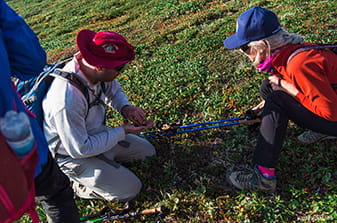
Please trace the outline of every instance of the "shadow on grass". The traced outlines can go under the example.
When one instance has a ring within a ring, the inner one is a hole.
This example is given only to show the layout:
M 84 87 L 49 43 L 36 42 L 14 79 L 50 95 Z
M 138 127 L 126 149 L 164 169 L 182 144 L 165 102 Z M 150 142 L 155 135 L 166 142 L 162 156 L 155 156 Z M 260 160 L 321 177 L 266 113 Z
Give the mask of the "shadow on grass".
M 336 189 L 336 172 L 334 164 L 337 160 L 334 151 L 334 141 L 323 142 L 313 145 L 303 145 L 296 141 L 295 136 L 304 130 L 293 128 L 289 129 L 278 167 L 277 174 L 278 184 L 276 193 L 271 195 L 260 192 L 251 192 L 237 191 L 225 182 L 225 172 L 231 169 L 243 169 L 251 167 L 251 159 L 254 148 L 257 132 L 251 131 L 246 127 L 234 127 L 227 129 L 219 129 L 215 131 L 190 133 L 185 135 L 179 135 L 150 139 L 157 149 L 157 156 L 149 158 L 147 160 L 126 165 L 143 181 L 143 188 L 140 194 L 130 202 L 133 211 L 162 206 L 166 208 L 171 212 L 161 221 L 166 222 L 241 222 L 248 219 L 252 222 L 296 222 L 311 213 L 313 206 L 317 206 L 315 214 L 320 216 L 324 213 L 327 217 L 331 218 L 330 213 L 327 206 L 334 209 L 336 200 L 331 195 Z M 113 209 L 119 209 L 122 203 L 87 200 L 79 202 L 86 210 L 85 215 L 92 214 L 108 206 Z M 120 222 L 155 222 L 156 215 L 146 215 L 138 217 L 127 219 Z

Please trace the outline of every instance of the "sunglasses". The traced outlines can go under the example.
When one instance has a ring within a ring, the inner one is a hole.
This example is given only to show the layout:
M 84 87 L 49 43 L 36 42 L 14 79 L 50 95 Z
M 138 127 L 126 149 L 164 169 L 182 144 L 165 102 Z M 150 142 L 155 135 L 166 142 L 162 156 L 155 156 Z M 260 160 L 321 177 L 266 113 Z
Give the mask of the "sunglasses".
M 246 45 L 243 45 L 239 48 L 244 52 L 246 52 L 250 47 L 249 48 L 248 44 L 244 44 Z
M 121 65 L 117 67 L 113 68 L 118 72 L 119 72 L 126 68 L 126 65 L 128 64 L 124 64 L 122 65 Z

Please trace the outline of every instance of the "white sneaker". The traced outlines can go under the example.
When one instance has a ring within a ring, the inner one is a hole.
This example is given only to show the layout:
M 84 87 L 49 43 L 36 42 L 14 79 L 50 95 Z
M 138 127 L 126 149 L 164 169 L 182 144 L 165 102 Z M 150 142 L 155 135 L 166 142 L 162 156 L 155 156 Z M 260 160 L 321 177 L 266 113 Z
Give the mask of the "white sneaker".
M 329 139 L 337 139 L 337 137 L 333 136 L 331 136 L 323 134 L 309 130 L 308 130 L 297 137 L 298 140 L 303 143 L 307 144 L 311 144 L 322 140 Z

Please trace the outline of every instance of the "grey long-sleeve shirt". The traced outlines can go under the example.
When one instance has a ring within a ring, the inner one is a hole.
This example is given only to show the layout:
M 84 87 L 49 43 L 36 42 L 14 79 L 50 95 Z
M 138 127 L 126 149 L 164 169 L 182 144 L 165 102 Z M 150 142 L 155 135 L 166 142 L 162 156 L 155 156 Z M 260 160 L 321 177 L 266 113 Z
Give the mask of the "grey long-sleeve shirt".
M 107 151 L 116 145 L 117 143 L 125 138 L 125 133 L 123 127 L 112 128 L 105 125 L 105 108 L 101 104 L 91 107 L 88 113 L 88 103 L 85 97 L 81 91 L 67 81 L 59 78 L 55 78 L 46 96 L 43 101 L 44 119 L 44 132 L 48 141 L 58 136 L 57 140 L 48 146 L 52 152 L 60 141 L 61 143 L 57 150 L 57 153 L 70 156 L 74 158 L 83 158 L 97 155 Z M 117 80 L 105 83 L 105 93 L 101 93 L 101 100 L 119 112 L 126 105 L 131 105 Z M 65 71 L 74 73 L 82 78 L 88 85 L 90 102 L 94 101 L 94 94 L 98 96 L 102 88 L 100 83 L 91 86 L 85 77 L 80 71 L 75 58 L 62 69 Z

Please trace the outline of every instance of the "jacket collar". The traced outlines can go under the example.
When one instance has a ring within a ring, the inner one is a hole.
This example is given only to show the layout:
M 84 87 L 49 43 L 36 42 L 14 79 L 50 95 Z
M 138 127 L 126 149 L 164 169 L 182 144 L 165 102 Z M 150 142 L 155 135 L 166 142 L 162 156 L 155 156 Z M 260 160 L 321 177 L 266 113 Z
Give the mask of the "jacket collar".
M 315 45 L 311 43 L 305 43 L 303 44 L 296 44 L 294 45 L 290 44 L 285 46 L 281 48 L 280 52 L 276 55 L 272 63 L 273 67 L 277 73 L 283 74 L 287 72 L 286 71 L 287 61 L 290 55 L 297 49 L 303 46 L 310 45 Z

